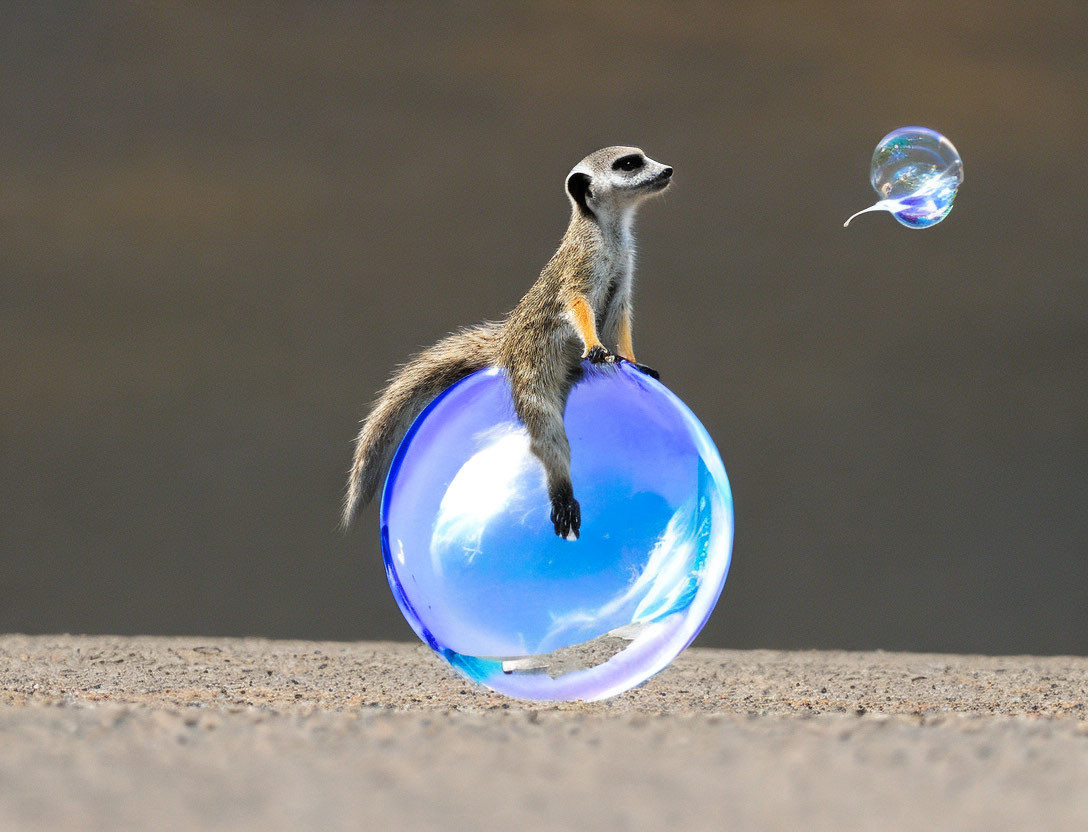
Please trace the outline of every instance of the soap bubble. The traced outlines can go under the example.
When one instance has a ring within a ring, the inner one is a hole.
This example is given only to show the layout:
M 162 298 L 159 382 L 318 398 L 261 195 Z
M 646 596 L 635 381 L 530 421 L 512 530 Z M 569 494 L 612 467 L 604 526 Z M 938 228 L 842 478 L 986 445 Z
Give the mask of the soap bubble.
M 856 213 L 844 223 L 844 227 L 860 214 L 872 211 L 889 211 L 901 223 L 911 228 L 924 228 L 934 225 L 944 219 L 951 210 L 959 186 L 964 180 L 962 159 L 950 141 L 940 133 L 925 127 L 904 127 L 895 130 L 884 137 L 877 146 L 871 162 L 870 182 L 882 199 L 872 206 Z
M 510 696 L 542 700 L 601 699 L 626 691 L 665 668 L 701 630 L 722 591 L 730 561 L 733 531 L 732 498 L 724 466 L 710 437 L 693 413 L 666 387 L 628 364 L 600 367 L 583 362 L 583 377 L 572 389 L 565 414 L 575 494 L 581 505 L 581 537 L 574 541 L 555 536 L 543 467 L 530 450 L 528 435 L 514 412 L 504 371 L 483 369 L 449 388 L 418 417 L 398 449 L 386 481 L 381 510 L 382 543 L 388 580 L 401 610 L 417 634 L 463 676 Z

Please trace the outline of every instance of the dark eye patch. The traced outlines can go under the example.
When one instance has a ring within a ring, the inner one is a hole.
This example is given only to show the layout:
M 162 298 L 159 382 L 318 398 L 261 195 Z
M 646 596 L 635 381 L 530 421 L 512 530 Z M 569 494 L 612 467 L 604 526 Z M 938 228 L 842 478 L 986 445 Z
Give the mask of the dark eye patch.
M 644 160 L 639 154 L 631 154 L 620 158 L 615 161 L 612 166 L 612 170 L 634 171 L 644 166 Z

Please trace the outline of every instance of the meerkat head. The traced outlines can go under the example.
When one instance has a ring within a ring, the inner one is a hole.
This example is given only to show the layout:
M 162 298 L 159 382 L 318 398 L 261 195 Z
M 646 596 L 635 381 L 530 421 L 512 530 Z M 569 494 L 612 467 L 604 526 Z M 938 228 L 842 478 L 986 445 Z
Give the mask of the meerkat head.
M 595 152 L 586 157 L 568 173 L 566 188 L 575 210 L 588 217 L 600 220 L 628 215 L 645 199 L 666 189 L 670 183 L 673 169 L 649 158 L 637 147 L 613 146 Z

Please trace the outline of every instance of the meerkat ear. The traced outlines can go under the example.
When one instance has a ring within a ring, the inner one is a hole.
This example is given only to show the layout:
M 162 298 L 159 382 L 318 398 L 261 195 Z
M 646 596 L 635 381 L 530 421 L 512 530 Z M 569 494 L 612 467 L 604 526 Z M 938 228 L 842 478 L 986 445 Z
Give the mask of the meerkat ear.
M 568 192 L 583 214 L 589 216 L 593 216 L 593 212 L 588 206 L 587 202 L 588 198 L 592 197 L 591 184 L 591 179 L 587 174 L 580 172 L 574 172 L 568 178 L 566 185 Z

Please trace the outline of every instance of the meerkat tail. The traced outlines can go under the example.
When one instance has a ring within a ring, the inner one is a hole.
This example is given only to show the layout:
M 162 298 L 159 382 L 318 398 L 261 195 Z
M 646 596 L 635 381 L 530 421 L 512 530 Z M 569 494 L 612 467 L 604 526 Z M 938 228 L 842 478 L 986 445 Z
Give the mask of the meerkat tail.
M 453 334 L 429 349 L 419 354 L 402 366 L 379 396 L 372 410 L 363 423 L 358 435 L 340 524 L 346 528 L 359 510 L 372 500 L 383 481 L 396 449 L 416 417 L 438 395 L 450 386 L 476 371 L 494 363 L 501 326 L 497 324 L 486 324 Z

